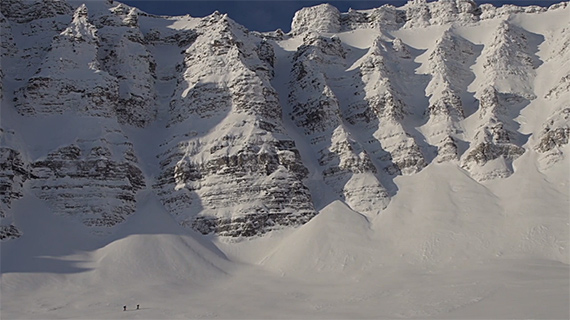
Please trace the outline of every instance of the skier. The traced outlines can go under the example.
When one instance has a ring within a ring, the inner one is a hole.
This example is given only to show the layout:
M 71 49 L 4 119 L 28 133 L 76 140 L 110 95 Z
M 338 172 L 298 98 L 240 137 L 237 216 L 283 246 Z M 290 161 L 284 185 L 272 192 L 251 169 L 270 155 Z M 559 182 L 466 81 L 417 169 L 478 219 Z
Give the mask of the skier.
M 137 308 L 135 309 L 139 310 L 139 304 L 137 304 Z
M 127 309 L 126 305 L 124 306 L 123 307 L 123 311 L 126 311 L 126 307 Z

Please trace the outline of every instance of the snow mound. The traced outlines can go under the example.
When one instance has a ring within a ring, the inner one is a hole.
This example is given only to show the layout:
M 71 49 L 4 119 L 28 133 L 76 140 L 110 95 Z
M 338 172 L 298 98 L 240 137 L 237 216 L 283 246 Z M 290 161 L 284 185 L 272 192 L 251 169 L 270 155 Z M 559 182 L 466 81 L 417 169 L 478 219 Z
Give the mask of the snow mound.
M 348 273 L 367 268 L 370 263 L 369 259 L 373 250 L 370 245 L 369 239 L 370 233 L 369 223 L 366 217 L 352 210 L 342 202 L 336 201 L 322 209 L 316 217 L 290 235 L 278 245 L 272 253 L 262 260 L 261 265 L 273 271 L 285 274 L 301 275 L 307 272 L 332 273 Z

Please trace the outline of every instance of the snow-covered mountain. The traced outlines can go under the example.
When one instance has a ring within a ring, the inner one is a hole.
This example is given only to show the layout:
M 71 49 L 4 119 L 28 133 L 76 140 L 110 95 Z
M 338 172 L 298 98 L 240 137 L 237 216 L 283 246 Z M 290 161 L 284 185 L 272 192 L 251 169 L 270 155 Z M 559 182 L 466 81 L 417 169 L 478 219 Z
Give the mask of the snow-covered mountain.
M 296 12 L 290 33 L 250 31 L 218 11 L 204 18 L 155 16 L 115 1 L 3 0 L 0 9 L 0 224 L 3 315 L 16 318 L 127 318 L 133 314 L 110 311 L 143 300 L 156 302 L 136 316 L 150 318 L 339 318 L 544 318 L 568 318 L 568 274 L 570 239 L 570 2 L 561 2 L 548 8 L 480 5 L 470 0 L 410 1 L 402 7 L 386 6 L 342 13 L 328 3 Z
M 182 225 L 202 232 L 231 236 L 254 236 L 285 227 L 303 225 L 317 214 L 321 202 L 339 200 L 371 219 L 385 210 L 399 190 L 393 180 L 400 175 L 414 175 L 428 167 L 450 162 L 480 182 L 507 178 L 517 171 L 516 159 L 529 156 L 546 176 L 556 163 L 566 163 L 569 130 L 569 55 L 568 2 L 546 8 L 480 5 L 468 0 L 412 1 L 399 9 L 388 4 L 373 10 L 342 12 L 327 4 L 301 9 L 293 19 L 291 33 L 249 31 L 219 12 L 203 18 L 154 16 L 112 0 L 86 2 L 3 0 L 0 20 L 2 24 L 2 239 L 24 234 L 10 205 L 27 191 L 48 203 L 55 214 L 70 216 L 94 227 L 113 227 L 135 212 L 135 194 L 146 187 L 158 196 L 167 210 Z M 525 112 L 538 115 L 523 119 Z

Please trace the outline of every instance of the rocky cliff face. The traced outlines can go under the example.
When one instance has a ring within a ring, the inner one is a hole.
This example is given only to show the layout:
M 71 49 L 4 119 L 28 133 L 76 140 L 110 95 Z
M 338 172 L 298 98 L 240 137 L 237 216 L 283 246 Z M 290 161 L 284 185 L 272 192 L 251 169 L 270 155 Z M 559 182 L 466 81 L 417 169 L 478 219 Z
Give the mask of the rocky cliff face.
M 292 60 L 289 102 L 292 108 L 291 117 L 296 126 L 302 130 L 316 152 L 315 156 L 318 160 L 319 170 L 323 180 L 352 208 L 365 214 L 373 216 L 386 207 L 388 200 L 387 192 L 376 176 L 378 170 L 372 162 L 368 153 L 352 135 L 344 123 L 343 111 L 338 95 L 344 93 L 340 87 L 343 81 L 335 76 L 347 69 L 346 53 L 339 38 L 326 38 L 313 33 L 307 33 Z
M 95 26 L 93 21 L 101 18 L 89 14 L 88 6 L 82 5 L 75 10 L 68 27 L 53 36 L 53 40 L 47 46 L 41 60 L 37 59 L 40 55 L 24 57 L 30 70 L 36 62 L 37 70 L 29 79 L 20 82 L 21 86 L 9 94 L 13 99 L 15 111 L 19 114 L 12 122 L 22 117 L 36 123 L 36 129 L 40 135 L 49 135 L 58 129 L 39 125 L 42 119 L 65 126 L 69 123 L 77 123 L 64 133 L 67 139 L 50 141 L 54 148 L 29 160 L 27 167 L 23 167 L 19 150 L 5 148 L 8 182 L 4 202 L 8 204 L 15 198 L 21 197 L 21 190 L 25 179 L 31 193 L 48 203 L 54 213 L 74 217 L 90 227 L 109 227 L 121 222 L 135 211 L 135 193 L 146 185 L 145 179 L 137 165 L 137 160 L 133 146 L 119 124 L 142 125 L 155 116 L 152 111 L 144 108 L 153 102 L 146 97 L 142 105 L 132 103 L 133 91 L 145 91 L 144 95 L 152 95 L 151 85 L 147 85 L 148 93 L 135 80 L 138 74 L 117 61 L 117 68 L 109 66 L 108 47 L 111 41 L 121 47 L 121 52 L 130 57 L 134 57 L 132 66 L 143 68 L 145 77 L 137 78 L 147 84 L 153 75 L 130 49 L 129 43 L 115 42 L 111 36 L 100 38 L 100 33 L 106 35 L 110 33 L 108 25 Z M 44 20 L 41 24 L 47 24 L 50 18 L 61 22 L 66 12 L 54 11 L 53 15 L 40 15 L 37 19 Z M 8 69 L 7 73 L 16 81 L 28 71 L 17 73 L 16 69 Z M 130 33 L 123 27 L 113 27 L 117 34 L 122 35 Z M 44 10 L 36 3 L 32 3 L 28 10 Z M 17 43 L 27 38 L 25 34 L 15 38 Z M 47 33 L 57 32 L 57 28 L 50 28 Z M 14 135 L 21 137 L 23 133 L 15 130 Z M 31 3 L 20 2 L 23 7 Z M 53 4 L 58 6 L 63 4 L 57 1 Z M 124 94 L 132 99 L 123 99 Z M 2 125 L 10 125 L 3 120 Z M 7 139 L 6 144 L 13 144 Z M 115 18 L 111 13 L 109 19 Z
M 570 101 L 570 64 L 559 62 L 560 57 L 567 57 L 570 53 L 570 27 L 564 27 L 557 31 L 547 35 L 547 40 L 553 44 L 550 49 L 544 56 L 543 61 L 546 66 L 551 66 L 551 72 L 547 76 L 550 80 L 546 86 L 542 96 L 537 99 L 543 99 L 544 104 L 550 106 L 550 112 L 546 113 L 548 117 L 543 124 L 540 132 L 536 136 L 534 148 L 540 154 L 541 164 L 542 168 L 547 168 L 565 159 L 564 147 L 568 145 L 570 134 L 570 104 L 567 102 Z
M 476 179 L 481 180 L 497 177 L 506 177 L 513 173 L 512 161 L 524 153 L 524 139 L 517 129 L 519 124 L 514 120 L 516 114 L 532 100 L 536 98 L 533 91 L 533 81 L 536 74 L 536 69 L 540 63 L 534 53 L 537 49 L 532 46 L 534 35 L 503 20 L 497 27 L 491 37 L 491 41 L 486 45 L 481 54 L 482 70 L 483 75 L 475 95 L 479 101 L 479 117 L 482 121 L 475 134 L 474 139 L 463 160 L 463 167 L 470 171 Z
M 379 159 L 386 163 L 382 168 L 389 174 L 410 174 L 417 173 L 426 166 L 425 157 L 415 138 L 405 127 L 405 123 L 412 112 L 404 93 L 409 85 L 414 86 L 416 82 L 415 76 L 405 74 L 401 72 L 414 64 L 405 45 L 397 38 L 390 42 L 379 35 L 373 42 L 368 51 L 359 62 L 360 75 L 364 86 L 363 90 L 354 94 L 365 96 L 355 107 L 360 109 L 365 115 L 362 121 L 373 127 L 372 138 L 378 141 L 385 154 L 375 149 L 373 153 L 381 155 Z
M 54 38 L 48 52 L 37 71 L 16 94 L 16 107 L 19 113 L 23 115 L 74 113 L 87 116 L 104 117 L 111 117 L 114 103 L 118 94 L 118 87 L 116 79 L 101 71 L 101 66 L 97 56 L 100 41 L 97 28 L 90 22 L 87 7 L 83 5 L 76 10 L 71 25 Z
M 426 137 L 432 145 L 437 146 L 436 162 L 444 162 L 459 159 L 460 153 L 459 144 L 464 143 L 462 135 L 463 130 L 461 122 L 465 119 L 466 114 L 463 99 L 468 99 L 464 94 L 467 90 L 470 83 L 474 80 L 474 76 L 468 67 L 474 63 L 477 46 L 447 29 L 436 42 L 433 51 L 429 52 L 428 67 L 431 79 L 426 88 L 426 94 L 430 96 L 429 105 L 425 113 L 428 120 L 425 126 L 435 129 Z
M 160 156 L 162 171 L 156 187 L 163 202 L 176 217 L 179 222 L 206 234 L 213 232 L 229 236 L 250 236 L 262 233 L 284 226 L 294 226 L 304 223 L 316 214 L 309 191 L 302 181 L 307 174 L 294 142 L 284 131 L 281 118 L 281 109 L 275 89 L 270 84 L 273 68 L 274 56 L 267 43 L 257 38 L 224 15 L 215 14 L 200 22 L 200 32 L 193 43 L 186 47 L 180 73 L 171 101 L 168 126 L 176 135 L 165 145 L 166 149 Z
M 132 145 L 126 141 L 117 142 L 102 139 L 93 141 L 83 140 L 71 145 L 62 147 L 48 154 L 46 158 L 36 161 L 31 165 L 34 178 L 31 182 L 31 188 L 39 198 L 49 203 L 57 214 L 79 217 L 83 223 L 89 226 L 101 226 L 110 227 L 125 220 L 127 216 L 135 211 L 135 193 L 145 186 L 144 177 L 136 165 L 136 158 L 133 152 Z M 120 135 L 120 132 L 110 132 L 109 135 Z
M 100 17 L 96 22 L 102 44 L 98 51 L 99 58 L 101 62 L 102 69 L 117 79 L 118 95 L 114 109 L 119 123 L 132 125 L 140 127 L 144 127 L 154 120 L 157 115 L 155 82 L 156 76 L 156 62 L 146 46 L 146 42 L 138 24 L 139 11 L 135 8 L 130 8 L 120 5 L 112 9 L 114 15 Z
M 31 177 L 29 165 L 25 163 L 19 151 L 6 147 L 0 147 L 0 217 L 2 220 L 0 226 L 0 240 L 15 238 L 19 237 L 22 233 L 13 224 L 13 217 L 10 210 L 12 202 L 23 197 L 23 185 L 25 181 Z M 11 133 L 6 133 L 2 130 L 0 132 L 2 136 Z
M 14 203 L 33 196 L 46 203 L 53 213 L 74 219 L 98 231 L 108 230 L 136 213 L 138 191 L 154 193 L 179 224 L 205 234 L 239 237 L 257 236 L 274 230 L 304 224 L 317 214 L 315 197 L 343 201 L 354 210 L 372 219 L 383 211 L 397 193 L 396 176 L 417 174 L 427 167 L 447 163 L 458 166 L 480 183 L 511 176 L 520 158 L 535 160 L 539 169 L 545 172 L 567 160 L 570 126 L 569 3 L 554 4 L 551 8 L 480 5 L 470 0 L 411 1 L 401 7 L 385 5 L 375 9 L 341 13 L 333 6 L 325 4 L 300 10 L 293 19 L 291 32 L 253 33 L 219 12 L 203 18 L 155 16 L 114 1 L 89 2 L 75 7 L 64 1 L 8 0 L 2 3 L 0 15 L 2 108 L 0 158 L 0 239 L 11 239 L 27 232 L 18 228 L 18 215 L 13 213 Z

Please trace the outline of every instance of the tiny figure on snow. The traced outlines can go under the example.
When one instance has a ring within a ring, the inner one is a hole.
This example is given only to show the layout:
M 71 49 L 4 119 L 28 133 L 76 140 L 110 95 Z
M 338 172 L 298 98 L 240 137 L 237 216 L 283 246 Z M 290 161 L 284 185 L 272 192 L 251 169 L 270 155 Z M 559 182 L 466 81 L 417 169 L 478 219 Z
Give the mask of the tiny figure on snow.
M 125 306 L 127 305 L 123 306 L 123 311 L 126 311 L 127 306 Z
M 138 303 L 136 309 L 139 310 L 139 306 L 140 306 Z

